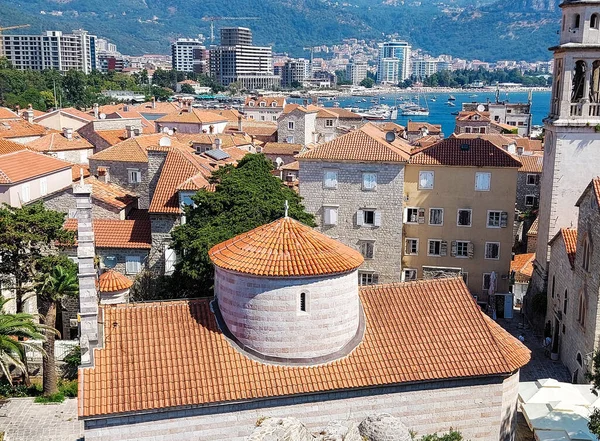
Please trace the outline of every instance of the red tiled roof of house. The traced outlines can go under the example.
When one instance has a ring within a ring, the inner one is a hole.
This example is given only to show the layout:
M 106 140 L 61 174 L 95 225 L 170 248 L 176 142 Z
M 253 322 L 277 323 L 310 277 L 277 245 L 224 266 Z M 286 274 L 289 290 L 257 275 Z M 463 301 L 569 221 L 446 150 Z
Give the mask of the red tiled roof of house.
M 454 278 L 365 287 L 359 290 L 366 321 L 365 334 L 360 345 L 346 357 L 329 363 L 315 366 L 288 366 L 265 364 L 251 359 L 234 348 L 220 331 L 210 308 L 210 299 L 102 306 L 105 326 L 111 328 L 103 348 L 95 350 L 95 367 L 79 369 L 79 416 L 84 418 L 118 413 L 123 414 L 234 402 L 371 387 L 383 387 L 398 384 L 481 377 L 510 375 L 529 361 L 530 351 L 518 341 L 482 313 L 461 279 Z
M 582 193 L 577 201 L 575 205 L 579 207 L 583 199 L 589 191 L 593 191 L 596 202 L 597 207 L 600 207 L 600 177 L 595 177 L 597 178 L 592 179 L 586 188 Z
M 93 225 L 95 244 L 96 248 L 117 248 L 140 249 L 150 249 L 152 241 L 151 236 L 151 228 L 150 221 L 142 219 L 130 220 L 98 219 L 93 219 Z M 65 229 L 71 231 L 77 231 L 77 219 L 69 218 L 64 225 Z
M 70 108 L 57 109 L 53 111 L 45 113 L 35 118 L 34 117 L 34 122 L 38 123 L 42 121 L 48 117 L 58 114 L 63 114 L 82 121 L 87 122 L 93 121 L 95 120 L 94 116 L 88 113 L 84 112 L 72 107 L 68 107 Z
M 63 133 L 50 133 L 27 144 L 27 146 L 33 150 L 41 152 L 50 152 L 92 149 L 95 147 L 76 132 L 74 132 L 70 140 L 65 137 Z
M 225 269 L 253 275 L 275 277 L 309 276 L 347 272 L 355 269 L 363 263 L 364 259 L 359 252 L 289 217 L 285 217 L 237 236 L 215 246 L 209 250 L 209 256 L 215 265 Z
M 275 107 L 283 107 L 286 100 L 286 96 L 264 97 L 247 96 L 245 102 L 245 106 L 251 108 L 260 107 L 260 103 L 264 103 L 264 107 L 272 107 L 273 103 L 275 104 Z M 251 101 L 255 106 L 250 106 Z
M 400 133 L 405 131 L 405 127 L 396 123 L 390 122 L 385 122 L 383 123 L 377 123 L 377 126 L 382 130 L 386 132 L 391 131 L 393 131 L 397 133 Z
M 432 124 L 425 122 L 419 122 L 409 121 L 407 125 L 407 132 L 420 132 L 422 128 L 427 128 L 430 135 L 440 134 L 442 130 L 442 126 L 438 124 Z
M 441 140 L 439 136 L 440 135 L 428 135 L 419 138 L 412 143 L 415 147 L 416 148 L 424 148 L 429 147 L 437 143 Z
M 504 150 L 495 146 L 491 142 L 481 139 L 469 139 L 447 138 L 429 147 L 419 149 L 412 154 L 410 161 L 411 164 L 434 165 L 457 166 L 488 167 L 510 167 L 521 168 L 521 163 Z
M 75 181 L 79 180 L 81 176 L 81 170 L 83 170 L 83 175 L 84 179 L 90 176 L 90 174 L 89 165 L 81 164 L 72 164 L 72 180 Z
M 170 139 L 171 145 L 175 147 L 189 148 L 173 137 L 169 137 L 160 133 L 138 136 L 127 139 L 93 155 L 90 159 L 110 161 L 133 162 L 141 162 L 143 163 L 148 161 L 148 148 L 159 146 L 160 140 L 165 137 Z
M 21 119 L 16 120 L 8 120 L 0 121 L 0 138 L 4 138 L 8 139 L 15 138 L 31 137 L 35 136 L 37 137 L 45 135 L 47 132 L 46 128 L 38 124 L 33 124 Z
M 319 145 L 308 151 L 298 154 L 297 158 L 301 160 L 313 160 L 367 161 L 380 162 L 407 162 L 411 146 L 402 140 L 396 138 L 391 144 L 385 140 L 385 133 L 376 126 L 368 122 L 361 128 L 348 133 L 326 143 Z
M 533 273 L 533 262 L 535 259 L 535 253 L 529 253 L 525 254 L 516 254 L 511 262 L 510 270 L 515 272 L 515 281 L 521 283 L 527 283 L 530 279 Z
M 244 115 L 239 112 L 238 110 L 234 109 L 205 109 L 206 112 L 214 113 L 224 118 L 229 122 L 235 123 L 237 124 L 239 118 L 245 119 Z
M 8 119 L 9 120 L 16 120 L 20 119 L 20 116 L 16 113 L 10 109 L 5 107 L 0 107 L 0 120 L 4 120 Z
M 536 217 L 536 218 L 531 225 L 527 232 L 527 236 L 537 236 L 538 233 L 539 217 Z
M 5 184 L 11 184 L 29 180 L 41 176 L 67 169 L 72 168 L 72 163 L 57 159 L 53 157 L 45 155 L 25 149 L 6 154 L 0 157 L 0 183 Z
M 221 140 L 221 148 L 227 148 L 241 146 L 246 146 L 250 145 L 252 140 L 248 136 L 241 134 L 207 134 L 203 133 L 197 134 L 189 134 L 177 133 L 173 136 L 181 143 L 191 147 L 194 143 L 198 144 L 213 145 L 216 139 Z
M 189 109 L 182 109 L 178 111 L 170 113 L 156 120 L 157 122 L 164 123 L 191 123 L 202 124 L 228 122 L 226 118 L 211 112 L 204 111 L 193 108 Z
M 336 115 L 340 118 L 343 119 L 348 119 L 363 120 L 362 116 L 361 116 L 356 113 L 347 110 L 340 107 L 333 107 L 331 108 L 327 108 L 327 111 Z
M 475 139 L 477 138 L 486 140 L 491 142 L 498 147 L 508 150 L 508 146 L 511 144 L 516 144 L 516 139 L 502 134 L 488 134 L 466 133 L 462 133 L 458 134 L 453 134 L 449 137 L 453 138 L 466 139 Z
M 534 154 L 541 152 L 543 152 L 543 145 L 541 140 L 537 139 L 532 139 L 518 136 L 514 138 L 515 141 L 518 147 L 523 147 L 525 152 L 530 152 Z
M 515 155 L 514 157 L 521 162 L 522 166 L 519 168 L 518 172 L 535 173 L 542 173 L 543 165 L 543 156 L 535 155 Z
M 92 198 L 112 206 L 119 209 L 123 209 L 135 201 L 136 197 L 132 195 L 126 190 L 114 183 L 106 183 L 99 180 L 95 177 L 90 176 L 84 180 L 86 184 L 92 185 Z
M 271 142 L 267 142 L 262 148 L 262 153 L 266 154 L 279 155 L 293 155 L 297 154 L 301 152 L 304 146 L 301 144 L 289 143 Z
M 577 229 L 571 228 L 561 228 L 558 234 L 562 236 L 564 242 L 567 255 L 572 268 L 574 268 L 575 264 L 575 260 L 577 247 Z M 549 242 L 551 243 L 554 238 Z
M 489 112 L 469 111 L 461 111 L 456 118 L 456 121 L 475 121 L 490 122 L 490 116 Z
M 119 272 L 112 269 L 108 269 L 99 276 L 97 283 L 99 292 L 113 292 L 122 291 L 128 289 L 133 285 L 133 281 L 128 278 Z
M 123 119 L 132 118 L 139 119 L 142 127 L 142 134 L 151 134 L 156 133 L 155 126 L 154 122 L 146 119 L 140 112 L 133 110 L 123 111 L 125 110 L 120 110 L 111 114 L 107 119 L 114 119 L 113 115 L 114 116 Z M 126 137 L 126 129 L 123 129 L 122 132 Z
M 288 164 L 286 164 L 282 166 L 282 170 L 287 170 L 298 171 L 299 169 L 299 161 L 295 161 Z
M 0 155 L 8 154 L 13 152 L 28 149 L 25 145 L 11 141 L 6 139 L 0 138 Z

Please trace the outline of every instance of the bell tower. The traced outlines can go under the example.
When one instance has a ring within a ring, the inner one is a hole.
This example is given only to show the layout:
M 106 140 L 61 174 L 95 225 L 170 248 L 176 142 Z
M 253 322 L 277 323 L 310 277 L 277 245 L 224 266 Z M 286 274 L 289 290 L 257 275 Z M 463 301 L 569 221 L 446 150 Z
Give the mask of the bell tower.
M 539 220 L 535 270 L 533 276 L 534 292 L 545 291 L 549 256 L 548 242 L 560 228 L 578 225 L 575 203 L 592 178 L 600 175 L 600 0 L 565 0 L 560 6 L 562 13 L 559 45 L 551 48 L 554 53 L 554 77 L 549 115 L 544 121 L 545 129 L 544 160 L 540 199 Z

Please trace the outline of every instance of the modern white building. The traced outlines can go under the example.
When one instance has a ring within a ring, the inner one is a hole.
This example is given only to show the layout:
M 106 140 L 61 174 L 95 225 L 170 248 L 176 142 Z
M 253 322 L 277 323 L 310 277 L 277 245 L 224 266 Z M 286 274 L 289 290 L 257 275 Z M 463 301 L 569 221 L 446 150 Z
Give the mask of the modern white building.
M 96 36 L 89 34 L 86 30 L 79 29 L 70 34 L 64 34 L 59 31 L 47 31 L 41 35 L 0 35 L 1 52 L 7 58 L 14 68 L 24 70 L 28 69 L 35 70 L 55 69 L 64 72 L 74 69 L 88 73 L 97 68 L 96 41 Z
M 348 80 L 352 81 L 352 85 L 359 85 L 367 76 L 368 66 L 366 61 L 353 61 L 348 63 L 346 67 L 346 76 Z
M 294 84 L 298 83 L 302 84 L 306 79 L 310 77 L 310 64 L 309 60 L 302 58 L 297 59 L 290 59 L 286 61 L 282 67 L 281 78 L 281 83 L 282 87 L 291 88 Z
M 396 84 L 410 77 L 410 62 L 411 46 L 406 42 L 398 41 L 379 43 L 379 58 L 378 65 L 377 82 L 381 84 Z
M 431 58 L 424 58 L 419 58 L 411 60 L 411 74 L 417 78 L 422 79 L 432 75 L 440 71 L 449 69 L 449 63 L 445 61 L 437 59 Z
M 181 38 L 171 44 L 172 66 L 173 70 L 183 72 L 193 72 L 200 73 L 206 71 L 207 60 L 205 56 L 206 51 L 202 41 L 198 39 L 191 39 Z

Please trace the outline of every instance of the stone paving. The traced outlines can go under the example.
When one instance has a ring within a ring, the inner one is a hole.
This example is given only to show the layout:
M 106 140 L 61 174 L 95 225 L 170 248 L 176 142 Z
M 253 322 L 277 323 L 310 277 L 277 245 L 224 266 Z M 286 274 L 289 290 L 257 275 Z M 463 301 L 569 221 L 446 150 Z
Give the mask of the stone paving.
M 83 423 L 77 419 L 77 399 L 66 399 L 63 403 L 55 404 L 35 404 L 32 398 L 16 398 L 0 403 L 0 433 L 5 432 L 4 441 L 83 441 Z
M 520 372 L 520 382 L 534 381 L 538 379 L 548 378 L 552 378 L 562 382 L 571 382 L 571 375 L 565 366 L 559 361 L 552 361 L 543 348 L 543 336 L 534 334 L 533 330 L 528 326 L 526 321 L 518 310 L 514 310 L 514 319 L 498 319 L 498 323 L 502 326 L 514 336 L 518 337 L 521 332 L 525 339 L 524 344 L 532 351 L 531 360 Z M 527 325 L 523 326 L 524 322 Z

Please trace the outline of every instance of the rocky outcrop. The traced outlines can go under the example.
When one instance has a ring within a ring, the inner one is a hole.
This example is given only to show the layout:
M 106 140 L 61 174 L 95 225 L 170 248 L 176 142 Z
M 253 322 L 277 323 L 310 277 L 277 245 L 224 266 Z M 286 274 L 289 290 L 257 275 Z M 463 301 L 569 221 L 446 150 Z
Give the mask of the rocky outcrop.
M 314 439 L 313 435 L 309 433 L 305 426 L 296 418 L 268 418 L 257 422 L 257 427 L 247 441 L 313 441 Z
M 405 425 L 398 419 L 388 414 L 379 414 L 368 417 L 360 423 L 359 428 L 360 434 L 369 441 L 410 441 L 411 437 L 409 432 Z

